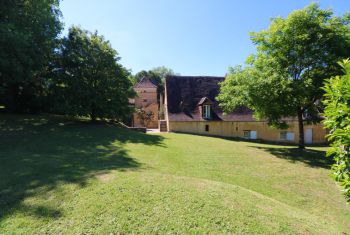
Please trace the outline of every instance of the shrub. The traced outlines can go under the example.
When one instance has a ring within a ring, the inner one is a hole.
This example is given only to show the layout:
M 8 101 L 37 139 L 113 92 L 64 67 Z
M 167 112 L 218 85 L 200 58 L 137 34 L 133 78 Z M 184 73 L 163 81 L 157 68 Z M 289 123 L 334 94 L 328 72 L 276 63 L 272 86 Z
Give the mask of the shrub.
M 340 185 L 344 187 L 345 194 L 350 202 L 350 61 L 346 60 L 340 63 L 339 63 L 344 69 L 345 74 L 341 76 L 337 76 L 327 80 L 324 87 L 325 92 L 325 98 L 323 102 L 325 106 L 325 116 L 326 118 L 324 122 L 326 129 L 327 127 L 330 131 L 328 138 L 331 142 L 331 147 L 328 152 L 328 156 L 334 157 L 335 161 L 334 165 L 332 167 L 334 179 L 340 183 Z

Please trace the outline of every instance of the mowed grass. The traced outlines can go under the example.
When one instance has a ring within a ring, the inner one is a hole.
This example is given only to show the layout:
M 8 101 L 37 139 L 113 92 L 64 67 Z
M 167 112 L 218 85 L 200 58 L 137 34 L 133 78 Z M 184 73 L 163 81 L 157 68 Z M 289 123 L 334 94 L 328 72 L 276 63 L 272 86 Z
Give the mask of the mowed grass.
M 350 209 L 338 186 L 330 177 L 330 160 L 324 157 L 326 147 L 312 147 L 303 151 L 291 146 L 272 145 L 184 134 L 144 134 L 130 131 L 105 124 L 93 124 L 66 119 L 61 117 L 0 115 L 0 234 L 106 234 L 129 233 L 199 233 L 298 234 L 348 234 L 350 230 Z

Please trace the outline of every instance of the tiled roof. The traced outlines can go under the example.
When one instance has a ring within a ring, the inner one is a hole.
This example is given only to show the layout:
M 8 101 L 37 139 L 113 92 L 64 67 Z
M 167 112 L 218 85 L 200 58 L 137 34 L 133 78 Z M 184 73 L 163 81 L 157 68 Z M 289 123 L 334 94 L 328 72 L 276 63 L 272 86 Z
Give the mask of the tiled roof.
M 224 77 L 194 76 L 168 76 L 166 79 L 166 94 L 168 115 L 169 121 L 204 121 L 199 111 L 198 105 L 200 105 L 207 101 L 211 102 L 212 116 L 211 120 L 222 121 L 255 121 L 252 111 L 250 109 L 243 107 L 237 109 L 233 112 L 226 115 L 225 116 L 216 98 L 220 90 L 219 83 L 223 81 Z
M 143 77 L 138 83 L 134 85 L 134 88 L 157 88 L 157 87 L 149 78 L 145 77 Z

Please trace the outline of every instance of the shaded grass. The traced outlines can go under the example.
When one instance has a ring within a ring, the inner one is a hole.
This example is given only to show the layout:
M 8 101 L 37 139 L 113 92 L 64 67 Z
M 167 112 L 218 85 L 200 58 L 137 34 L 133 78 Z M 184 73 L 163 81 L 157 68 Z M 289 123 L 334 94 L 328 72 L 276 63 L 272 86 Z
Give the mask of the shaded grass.
M 281 146 L 182 134 L 157 134 L 149 135 L 130 131 L 103 124 L 93 124 L 57 117 L 46 117 L 1 115 L 0 120 L 0 233 L 63 233 L 67 234 L 92 233 L 235 233 L 265 234 L 269 233 L 298 234 L 346 234 L 350 229 L 350 209 L 338 188 L 330 177 L 329 160 L 323 157 L 326 147 L 311 148 L 301 151 L 289 146 Z
M 37 207 L 28 207 L 21 205 L 21 201 L 28 197 L 54 189 L 58 184 L 73 183 L 84 186 L 93 173 L 115 169 L 122 171 L 140 167 L 140 163 L 128 155 L 127 150 L 122 146 L 127 142 L 131 142 L 157 145 L 163 137 L 141 135 L 137 133 L 130 135 L 124 129 L 116 129 L 107 125 L 93 124 L 66 119 L 43 118 L 23 118 L 19 119 L 15 116 L 6 115 L 0 121 L 1 152 L 0 165 L 0 219 L 19 206 L 19 210 L 32 211 L 34 215 L 53 215 L 57 217 L 60 213 L 49 208 Z M 118 144 L 112 143 L 118 138 Z
M 312 167 L 320 167 L 324 168 L 329 169 L 334 162 L 333 158 L 327 157 L 326 156 L 326 152 L 322 150 L 314 149 L 308 148 L 310 149 L 301 149 L 297 147 L 292 147 L 288 148 L 284 147 L 272 146 L 266 147 L 254 146 L 252 146 L 257 148 L 268 152 L 275 157 L 285 159 L 293 163 L 300 162 L 304 163 Z

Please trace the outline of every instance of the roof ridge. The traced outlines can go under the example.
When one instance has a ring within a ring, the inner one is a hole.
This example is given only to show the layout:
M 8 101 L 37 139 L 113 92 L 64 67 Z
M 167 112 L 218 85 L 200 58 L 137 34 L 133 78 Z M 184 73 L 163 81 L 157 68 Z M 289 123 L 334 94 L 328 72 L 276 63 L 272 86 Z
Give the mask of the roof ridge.
M 143 76 L 140 80 L 139 82 L 134 85 L 134 88 L 145 87 L 143 88 L 148 88 L 152 87 L 156 88 L 157 86 L 149 77 L 145 76 Z

